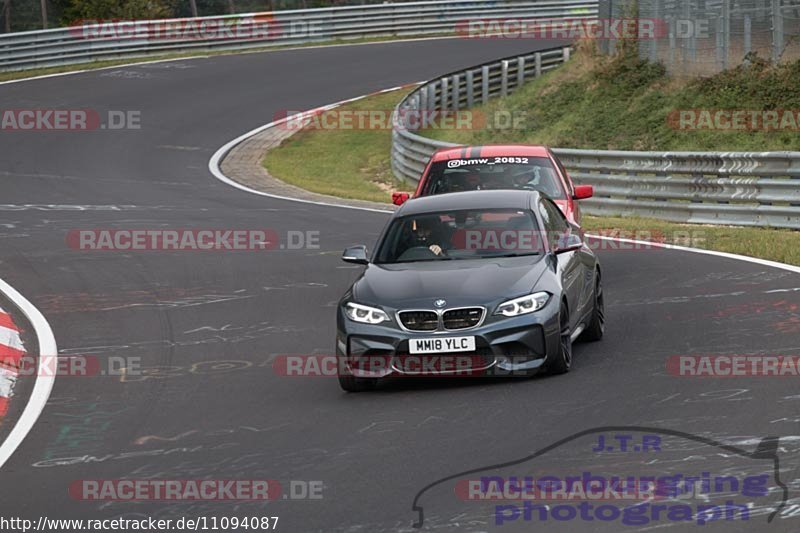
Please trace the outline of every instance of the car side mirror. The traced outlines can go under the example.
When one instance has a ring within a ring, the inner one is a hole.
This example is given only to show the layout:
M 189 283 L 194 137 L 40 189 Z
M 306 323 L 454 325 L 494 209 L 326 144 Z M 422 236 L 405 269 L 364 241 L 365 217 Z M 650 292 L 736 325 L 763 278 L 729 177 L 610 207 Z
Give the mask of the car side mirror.
M 579 185 L 575 187 L 574 192 L 573 199 L 577 200 L 581 200 L 591 198 L 594 194 L 593 190 L 593 186 L 589 185 Z
M 556 255 L 581 249 L 583 246 L 583 240 L 578 234 L 572 233 L 567 233 L 560 237 L 555 244 L 553 251 Z
M 405 192 L 392 192 L 392 203 L 397 206 L 401 206 L 410 198 L 410 194 Z
M 362 245 L 355 246 L 352 246 L 345 249 L 342 256 L 342 260 L 349 263 L 364 265 L 370 264 L 369 263 L 366 246 Z

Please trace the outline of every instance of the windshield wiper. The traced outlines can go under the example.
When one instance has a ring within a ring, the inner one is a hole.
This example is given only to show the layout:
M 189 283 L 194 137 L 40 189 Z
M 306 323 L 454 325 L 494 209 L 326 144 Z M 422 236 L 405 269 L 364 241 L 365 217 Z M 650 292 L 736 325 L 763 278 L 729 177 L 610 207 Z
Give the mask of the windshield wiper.
M 529 253 L 515 253 L 495 255 L 487 255 L 481 257 L 488 258 L 503 258 L 524 257 L 528 257 L 542 255 L 538 252 L 531 252 Z
M 396 261 L 389 263 L 381 263 L 384 264 L 395 264 L 416 263 L 427 262 L 450 261 L 456 258 L 448 257 L 436 257 L 438 258 L 426 259 L 418 259 L 410 260 Z

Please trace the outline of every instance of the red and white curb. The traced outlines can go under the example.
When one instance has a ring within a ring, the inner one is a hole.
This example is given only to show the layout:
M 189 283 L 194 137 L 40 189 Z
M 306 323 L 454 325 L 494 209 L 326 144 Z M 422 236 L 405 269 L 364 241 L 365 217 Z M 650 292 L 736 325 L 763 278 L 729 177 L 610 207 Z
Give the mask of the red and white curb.
M 17 379 L 21 359 L 25 356 L 26 352 L 20 337 L 20 331 L 9 314 L 0 307 L 0 426 L 8 410 L 9 405 Z

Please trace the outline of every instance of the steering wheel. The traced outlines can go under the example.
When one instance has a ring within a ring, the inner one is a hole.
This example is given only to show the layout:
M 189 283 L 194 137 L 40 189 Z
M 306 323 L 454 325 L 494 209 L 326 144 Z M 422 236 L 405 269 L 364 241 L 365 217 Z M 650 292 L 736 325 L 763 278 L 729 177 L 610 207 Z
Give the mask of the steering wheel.
M 439 257 L 439 256 L 432 251 L 426 246 L 414 246 L 404 251 L 395 261 L 413 261 Z

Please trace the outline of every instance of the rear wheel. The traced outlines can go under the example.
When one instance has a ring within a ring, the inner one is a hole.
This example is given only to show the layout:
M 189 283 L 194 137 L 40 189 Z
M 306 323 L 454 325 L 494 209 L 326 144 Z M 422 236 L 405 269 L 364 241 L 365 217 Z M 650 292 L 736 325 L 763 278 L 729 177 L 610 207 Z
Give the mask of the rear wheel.
M 605 326 L 605 317 L 603 289 L 599 270 L 596 275 L 595 297 L 594 306 L 589 325 L 583 334 L 581 339 L 588 341 L 598 341 L 603 338 Z
M 570 371 L 572 363 L 572 344 L 570 322 L 568 310 L 566 305 L 562 302 L 559 314 L 560 332 L 558 352 L 548 365 L 547 369 L 550 374 L 564 374 Z

